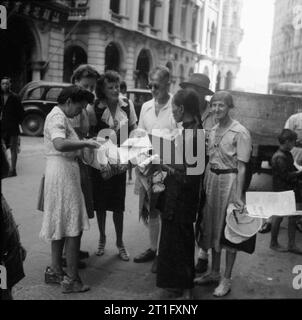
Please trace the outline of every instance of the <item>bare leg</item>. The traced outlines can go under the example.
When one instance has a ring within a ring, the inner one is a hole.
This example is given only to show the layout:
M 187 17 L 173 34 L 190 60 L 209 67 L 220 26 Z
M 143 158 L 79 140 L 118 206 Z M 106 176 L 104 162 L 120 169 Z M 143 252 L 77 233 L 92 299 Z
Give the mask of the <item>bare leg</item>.
M 215 249 L 212 249 L 212 273 L 218 274 L 219 272 L 220 274 L 221 255 L 221 252 L 216 252 Z
M 296 223 L 298 219 L 298 217 L 296 216 L 291 216 L 293 217 L 288 217 L 288 250 L 291 252 L 298 254 L 302 254 L 302 249 L 298 248 L 296 245 L 295 239 L 296 231 Z
M 117 247 L 121 247 L 124 245 L 123 242 L 123 226 L 124 216 L 124 212 L 113 212 L 113 220 L 115 228 L 116 234 L 116 243 Z
M 236 260 L 237 252 L 233 252 L 226 250 L 226 265 L 225 274 L 225 278 L 230 279 L 231 279 L 232 272 L 235 261 Z
M 62 264 L 62 256 L 64 245 L 65 239 L 61 239 L 61 240 L 52 241 L 51 244 L 51 250 L 52 262 L 51 267 L 54 272 L 62 274 L 63 273 Z
M 273 216 L 272 219 L 271 239 L 270 246 L 271 249 L 276 251 L 283 252 L 288 251 L 284 248 L 282 248 L 278 242 L 278 237 L 281 223 L 283 219 L 282 217 Z
M 97 214 L 97 219 L 100 235 L 100 241 L 104 243 L 106 242 L 106 236 L 105 232 L 106 222 L 106 211 L 98 210 L 97 209 L 96 216 Z
M 70 237 L 66 238 L 66 249 L 67 269 L 67 273 L 70 278 L 74 280 L 78 278 L 79 277 L 78 270 L 78 261 L 80 245 L 80 236 L 76 236 L 78 237 Z

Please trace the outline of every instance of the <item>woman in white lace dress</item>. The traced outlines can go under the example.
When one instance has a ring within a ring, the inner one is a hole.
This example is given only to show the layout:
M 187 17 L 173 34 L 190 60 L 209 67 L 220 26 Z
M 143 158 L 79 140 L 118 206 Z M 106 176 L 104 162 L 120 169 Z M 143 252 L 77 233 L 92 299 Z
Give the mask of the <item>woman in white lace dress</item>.
M 78 115 L 87 104 L 93 99 L 93 95 L 86 90 L 77 86 L 72 86 L 63 89 L 58 98 L 58 105 L 49 114 L 46 119 L 44 131 L 44 143 L 46 151 L 46 164 L 45 179 L 44 202 L 44 214 L 42 228 L 39 236 L 46 241 L 51 241 L 52 261 L 51 267 L 48 267 L 45 273 L 45 279 L 46 283 L 61 283 L 63 293 L 88 291 L 89 287 L 85 286 L 81 281 L 78 274 L 78 257 L 80 245 L 80 236 L 83 230 L 89 229 L 89 224 L 80 182 L 80 175 L 77 157 L 80 156 L 80 150 L 85 147 L 94 148 L 98 146 L 96 142 L 92 141 L 80 141 L 68 119 Z M 66 248 L 67 268 L 67 274 L 64 273 L 61 260 L 64 243 Z

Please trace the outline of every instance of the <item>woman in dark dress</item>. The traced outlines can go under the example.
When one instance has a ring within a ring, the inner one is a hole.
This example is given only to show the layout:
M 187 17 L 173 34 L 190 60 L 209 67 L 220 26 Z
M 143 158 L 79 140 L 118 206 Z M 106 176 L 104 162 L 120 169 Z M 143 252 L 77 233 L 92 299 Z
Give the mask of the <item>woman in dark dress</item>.
M 189 157 L 193 150 L 192 157 L 196 155 L 198 144 L 198 129 L 202 129 L 199 119 L 198 97 L 192 90 L 179 90 L 173 98 L 173 115 L 177 123 L 183 122 L 183 164 L 172 164 L 165 180 L 166 189 L 163 197 L 162 206 L 162 227 L 159 251 L 157 281 L 157 286 L 166 289 L 181 289 L 182 298 L 187 299 L 192 298 L 192 292 L 194 276 L 194 252 L 195 246 L 193 225 L 195 221 L 198 208 L 199 198 L 199 192 L 201 177 L 201 170 L 195 170 L 195 173 L 189 172 L 190 167 L 196 169 L 196 163 L 191 162 Z M 199 140 L 199 146 L 203 145 Z M 189 130 L 193 135 L 188 134 Z
M 126 140 L 131 131 L 136 129 L 137 118 L 135 112 L 132 102 L 126 98 L 120 95 L 120 77 L 118 73 L 114 71 L 108 71 L 97 80 L 96 91 L 97 100 L 94 106 L 88 106 L 87 110 L 89 117 L 89 121 L 91 128 L 91 135 L 96 137 L 102 129 L 110 129 L 115 132 L 117 140 L 116 142 L 118 146 Z M 112 211 L 116 234 L 117 239 L 116 244 L 119 251 L 119 257 L 124 261 L 129 261 L 129 255 L 123 243 L 123 219 L 125 207 L 126 181 L 126 171 L 107 180 L 102 179 L 100 171 L 92 168 L 91 177 L 93 188 L 94 208 L 96 212 L 100 234 L 98 250 L 96 254 L 101 257 L 104 253 L 106 241 L 105 229 L 106 219 L 106 211 Z M 120 135 L 120 132 L 127 133 Z

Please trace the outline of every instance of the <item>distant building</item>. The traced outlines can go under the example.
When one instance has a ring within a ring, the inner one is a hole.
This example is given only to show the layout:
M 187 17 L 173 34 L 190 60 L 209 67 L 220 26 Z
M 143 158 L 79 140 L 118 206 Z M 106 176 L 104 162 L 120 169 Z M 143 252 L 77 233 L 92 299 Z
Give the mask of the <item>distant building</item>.
M 275 0 L 275 6 L 274 21 L 272 41 L 271 49 L 269 79 L 268 91 L 272 92 L 274 88 L 278 83 L 287 82 L 302 83 L 302 0 Z
M 38 2 L 4 1 L 11 15 L 5 37 L 6 49 L 6 60 L 0 62 L 0 73 L 12 75 L 16 87 L 20 88 L 26 83 L 32 80 L 64 81 L 68 82 L 74 69 L 82 63 L 92 64 L 101 72 L 110 69 L 118 71 L 130 87 L 145 88 L 148 82 L 148 74 L 153 67 L 165 64 L 172 72 L 172 91 L 178 90 L 179 83 L 185 80 L 194 72 L 205 72 L 210 78 L 213 91 L 217 86 L 215 82 L 219 81 L 219 88 L 224 88 L 225 84 L 224 80 L 229 70 L 234 78 L 240 61 L 237 56 L 239 20 L 241 0 L 234 0 L 226 7 L 227 0 L 58 0 Z M 238 18 L 236 26 L 231 26 L 225 21 L 230 15 L 232 3 L 236 3 Z M 230 51 L 231 40 L 235 40 L 231 57 L 225 54 L 225 50 Z M 235 37 L 229 34 L 233 31 L 237 32 Z M 230 12 L 223 14 L 225 7 Z M 3 34 L 0 34 L 0 40 L 3 41 Z
M 223 9 L 222 8 L 223 14 L 221 30 L 221 38 L 220 45 L 219 58 L 217 62 L 217 66 L 218 70 L 216 78 L 216 90 L 227 89 L 234 89 L 237 75 L 240 69 L 241 59 L 238 54 L 238 49 L 243 37 L 244 32 L 240 24 L 243 5 L 243 0 L 224 0 Z

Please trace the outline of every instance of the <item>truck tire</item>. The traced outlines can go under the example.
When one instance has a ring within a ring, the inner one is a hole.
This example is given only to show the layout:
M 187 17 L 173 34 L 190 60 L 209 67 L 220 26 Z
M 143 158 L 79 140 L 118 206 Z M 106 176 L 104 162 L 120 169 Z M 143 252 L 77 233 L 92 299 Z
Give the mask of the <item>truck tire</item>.
M 30 113 L 26 115 L 25 115 L 24 119 L 21 126 L 22 126 L 22 130 L 25 135 L 32 136 L 41 136 L 43 133 L 44 128 L 44 124 L 45 120 L 43 116 L 38 113 Z

